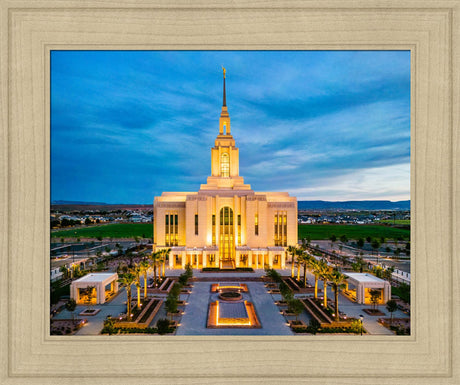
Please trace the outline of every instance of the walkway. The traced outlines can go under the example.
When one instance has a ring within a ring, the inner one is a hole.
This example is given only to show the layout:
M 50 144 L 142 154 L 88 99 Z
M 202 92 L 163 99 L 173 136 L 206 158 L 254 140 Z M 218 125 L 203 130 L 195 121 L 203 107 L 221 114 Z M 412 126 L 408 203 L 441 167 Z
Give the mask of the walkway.
M 262 282 L 245 282 L 248 286 L 249 292 L 244 294 L 245 299 L 253 303 L 258 317 L 262 327 L 261 329 L 238 329 L 234 328 L 224 329 L 206 329 L 209 302 L 213 302 L 218 296 L 214 293 L 210 293 L 210 289 L 212 282 L 195 282 L 191 293 L 188 299 L 188 303 L 185 308 L 185 313 L 182 317 L 181 324 L 177 330 L 176 335 L 293 335 L 284 318 L 280 313 L 271 296 L 267 291 Z M 213 283 L 219 283 L 218 278 Z

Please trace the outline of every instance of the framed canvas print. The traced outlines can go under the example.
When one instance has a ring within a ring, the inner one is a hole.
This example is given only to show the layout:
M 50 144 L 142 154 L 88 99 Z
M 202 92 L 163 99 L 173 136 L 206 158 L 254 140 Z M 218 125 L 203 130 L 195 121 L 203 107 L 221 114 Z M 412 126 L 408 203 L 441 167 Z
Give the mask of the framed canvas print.
M 2 383 L 261 383 L 433 383 L 456 383 L 456 287 L 457 199 L 458 97 L 458 2 L 413 2 L 402 8 L 399 3 L 313 2 L 188 4 L 152 2 L 79 4 L 71 2 L 39 2 L 32 6 L 15 1 L 2 3 L 2 150 L 3 195 L 2 301 Z M 358 201 L 399 201 L 396 207 L 345 207 L 329 202 Z M 372 226 L 389 231 L 372 234 Z

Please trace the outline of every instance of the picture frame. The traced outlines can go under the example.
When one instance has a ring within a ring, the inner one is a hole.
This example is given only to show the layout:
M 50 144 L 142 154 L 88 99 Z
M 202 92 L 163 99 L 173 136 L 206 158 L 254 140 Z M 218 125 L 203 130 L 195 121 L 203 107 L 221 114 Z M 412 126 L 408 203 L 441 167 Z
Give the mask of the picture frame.
M 294 1 L 246 3 L 241 0 L 190 3 L 185 1 L 88 2 L 42 1 L 27 4 L 14 0 L 1 3 L 2 153 L 1 157 L 2 237 L 0 280 L 1 348 L 1 383 L 10 384 L 176 383 L 316 383 L 367 384 L 371 382 L 400 384 L 457 384 L 460 378 L 454 362 L 458 349 L 458 310 L 457 303 L 459 267 L 455 252 L 459 243 L 458 218 L 459 78 L 459 0 L 431 2 L 417 0 L 403 4 L 396 1 Z M 285 49 L 410 50 L 412 55 L 411 82 L 411 215 L 412 297 L 411 336 L 246 336 L 198 337 L 160 336 L 49 336 L 49 298 L 50 126 L 49 52 L 57 49 L 161 49 L 165 50 L 226 49 Z

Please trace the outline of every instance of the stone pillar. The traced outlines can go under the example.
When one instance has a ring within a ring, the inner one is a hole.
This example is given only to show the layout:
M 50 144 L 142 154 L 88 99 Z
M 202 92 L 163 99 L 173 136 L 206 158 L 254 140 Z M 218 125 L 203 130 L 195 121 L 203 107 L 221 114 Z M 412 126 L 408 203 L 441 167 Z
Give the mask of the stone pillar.
M 254 267 L 252 265 L 252 251 L 251 249 L 248 253 L 248 267 L 252 267 L 250 268 Z
M 96 289 L 96 303 L 99 304 L 103 304 L 105 301 L 105 288 L 103 284 L 101 283 L 100 283 L 96 286 L 95 291 Z
M 218 251 L 216 251 L 215 254 L 214 266 L 218 268 L 219 266 L 219 257 L 220 259 Z
M 281 269 L 285 269 L 286 265 L 285 267 L 286 254 L 284 250 L 281 254 L 280 259 L 281 257 Z
M 172 269 L 174 268 L 175 259 L 175 255 L 171 252 L 170 254 L 169 261 L 169 268 Z
M 116 280 L 113 281 L 114 285 L 114 289 L 113 289 L 116 294 L 118 291 L 118 281 Z
M 361 304 L 364 304 L 365 302 L 365 290 L 364 285 L 360 283 L 357 288 L 357 302 Z
M 235 260 L 235 266 L 238 267 L 239 267 L 240 263 L 240 251 L 236 251 Z
M 185 269 L 186 261 L 186 251 L 182 251 L 181 254 L 181 259 L 182 269 Z
M 70 298 L 76 300 L 74 301 L 78 302 L 78 290 L 73 283 L 72 285 L 71 283 L 70 288 Z
M 272 251 L 268 251 L 268 252 L 269 268 L 272 269 L 273 267 L 273 253 Z
M 202 255 L 203 261 L 202 261 L 203 263 L 202 264 L 203 268 L 207 267 L 207 252 L 205 251 L 203 251 Z

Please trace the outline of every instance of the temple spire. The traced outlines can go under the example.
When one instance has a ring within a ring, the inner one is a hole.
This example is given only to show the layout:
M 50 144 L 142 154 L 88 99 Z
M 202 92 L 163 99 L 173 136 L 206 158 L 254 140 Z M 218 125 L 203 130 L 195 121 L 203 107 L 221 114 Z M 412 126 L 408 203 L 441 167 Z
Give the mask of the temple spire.
M 223 73 L 223 106 L 226 106 L 226 91 L 225 82 L 226 74 L 226 70 L 222 65 Z
M 226 104 L 226 87 L 225 82 L 226 74 L 226 70 L 222 65 L 223 73 L 223 102 L 219 125 L 219 135 L 231 135 L 230 126 L 230 118 L 228 112 L 228 110 Z

